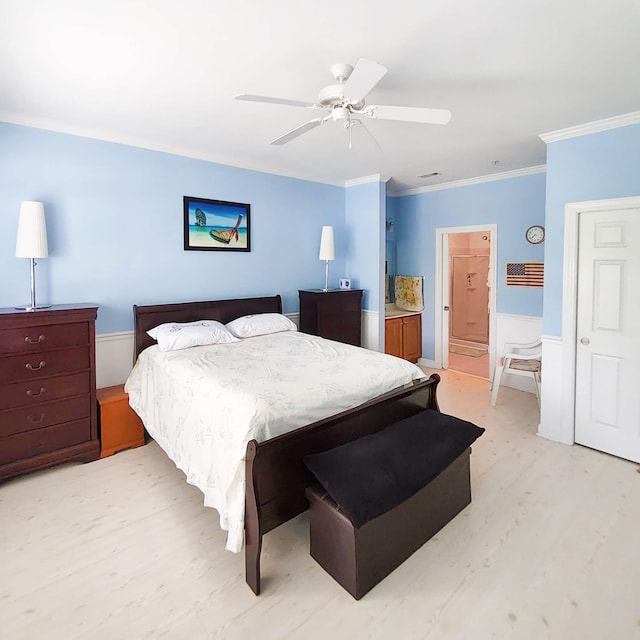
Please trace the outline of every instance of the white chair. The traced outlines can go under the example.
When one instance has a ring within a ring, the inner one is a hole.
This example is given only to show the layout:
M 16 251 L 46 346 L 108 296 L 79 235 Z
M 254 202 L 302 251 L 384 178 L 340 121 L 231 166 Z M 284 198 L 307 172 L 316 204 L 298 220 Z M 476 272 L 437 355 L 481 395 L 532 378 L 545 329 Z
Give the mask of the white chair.
M 495 407 L 503 373 L 514 375 L 529 377 L 533 380 L 538 404 L 540 406 L 541 359 L 542 351 L 542 344 L 539 338 L 536 341 L 524 344 L 510 343 L 505 343 L 505 354 L 499 363 L 495 368 L 492 385 L 491 405 Z

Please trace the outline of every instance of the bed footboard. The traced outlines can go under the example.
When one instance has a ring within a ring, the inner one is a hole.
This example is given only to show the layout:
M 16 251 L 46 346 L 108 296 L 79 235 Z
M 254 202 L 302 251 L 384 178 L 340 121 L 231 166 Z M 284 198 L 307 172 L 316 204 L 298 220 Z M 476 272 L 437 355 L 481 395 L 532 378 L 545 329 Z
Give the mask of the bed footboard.
M 308 505 L 304 489 L 315 481 L 303 462 L 304 455 L 324 451 L 380 430 L 387 426 L 427 408 L 439 410 L 435 391 L 441 378 L 433 373 L 430 378 L 415 382 L 412 386 L 393 391 L 352 409 L 330 417 L 261 443 L 253 440 L 248 443 L 246 457 L 245 542 L 245 558 L 246 580 L 256 595 L 260 595 L 260 558 L 263 535 L 306 510 Z

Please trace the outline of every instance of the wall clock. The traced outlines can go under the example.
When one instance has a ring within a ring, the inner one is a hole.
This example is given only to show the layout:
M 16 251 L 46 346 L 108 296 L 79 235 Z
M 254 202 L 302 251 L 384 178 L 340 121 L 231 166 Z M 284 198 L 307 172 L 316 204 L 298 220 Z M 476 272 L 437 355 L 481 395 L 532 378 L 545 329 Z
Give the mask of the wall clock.
M 539 244 L 543 242 L 545 237 L 545 230 L 543 226 L 539 225 L 531 225 L 527 230 L 525 236 L 527 241 L 532 244 Z

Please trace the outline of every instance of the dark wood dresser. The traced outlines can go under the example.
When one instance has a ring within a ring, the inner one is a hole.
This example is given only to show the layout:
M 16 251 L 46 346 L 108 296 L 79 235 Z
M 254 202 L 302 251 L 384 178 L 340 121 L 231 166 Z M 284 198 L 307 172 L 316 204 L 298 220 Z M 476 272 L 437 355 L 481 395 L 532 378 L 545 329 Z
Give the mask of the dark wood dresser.
M 62 305 L 32 312 L 0 308 L 0 479 L 70 460 L 89 461 L 99 458 L 100 446 L 97 430 L 96 376 L 95 369 L 95 320 L 97 316 L 97 306 L 84 304 L 80 305 Z
M 359 289 L 345 290 L 338 289 L 326 291 L 318 290 L 299 290 L 300 312 L 300 328 L 302 332 L 354 345 L 361 346 L 361 311 L 363 290 Z

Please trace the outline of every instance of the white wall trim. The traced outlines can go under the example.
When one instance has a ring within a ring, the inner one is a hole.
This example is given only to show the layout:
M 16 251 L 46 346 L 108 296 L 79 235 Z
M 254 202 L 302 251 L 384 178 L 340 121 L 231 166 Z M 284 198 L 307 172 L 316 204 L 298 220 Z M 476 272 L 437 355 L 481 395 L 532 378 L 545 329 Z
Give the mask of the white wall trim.
M 97 388 L 100 388 L 122 384 L 126 381 L 133 366 L 134 340 L 135 336 L 134 331 L 126 331 L 96 335 L 96 378 Z M 284 314 L 289 318 L 299 327 L 299 312 Z
M 559 391 L 547 388 L 547 401 L 553 406 L 558 406 L 561 414 L 555 417 L 558 427 L 553 430 L 548 423 L 541 421 L 541 428 L 545 433 L 552 433 L 551 439 L 573 444 L 575 435 L 575 369 L 578 273 L 578 238 L 580 214 L 586 212 L 609 211 L 620 209 L 634 209 L 640 207 L 640 196 L 580 202 L 566 203 L 565 210 L 563 272 L 562 333 L 562 355 L 561 364 L 561 402 L 554 400 L 552 394 Z M 543 346 L 543 370 L 546 365 Z M 544 410 L 545 396 L 543 392 L 542 403 Z M 543 372 L 543 391 L 545 389 Z
M 363 309 L 361 314 L 362 322 L 362 347 L 379 352 L 380 337 L 379 318 L 379 312 L 365 309 Z
M 497 316 L 501 318 L 508 319 L 531 321 L 538 322 L 542 320 L 542 316 L 533 316 L 517 314 L 503 313 L 498 313 Z
M 543 321 L 542 316 L 535 316 L 512 314 L 496 313 L 496 359 L 504 354 L 506 342 L 529 342 L 539 338 L 542 333 Z M 500 384 L 531 393 L 535 393 L 533 381 L 526 377 L 504 374 Z M 493 374 L 493 368 L 490 373 Z
M 434 360 L 423 358 L 419 358 L 418 361 L 418 365 L 434 369 L 440 369 L 441 367 L 436 366 L 436 361 Z
M 573 444 L 573 430 L 567 431 L 563 423 L 563 416 L 564 388 L 563 343 L 562 338 L 556 336 L 542 335 L 542 356 L 541 399 L 540 422 L 538 428 L 538 435 L 547 439 L 567 444 Z
M 400 191 L 389 195 L 392 197 L 398 197 L 408 195 L 413 195 L 430 192 L 462 187 L 488 182 L 519 177 L 542 173 L 546 172 L 546 164 L 525 168 L 459 180 Z
M 381 182 L 386 183 L 390 178 L 386 178 L 381 174 L 374 174 L 353 179 L 345 180 L 343 186 L 346 188 L 372 183 L 376 183 Z
M 554 142 L 617 128 L 640 123 L 640 111 L 630 113 L 591 122 L 546 133 L 540 134 L 539 136 L 541 140 L 548 144 Z
M 96 335 L 96 380 L 97 388 L 101 388 L 121 384 L 125 382 L 133 366 L 134 336 L 134 331 L 127 331 Z
M 122 332 L 115 332 L 106 334 L 102 334 L 96 335 L 96 341 L 105 342 L 116 341 L 116 342 L 126 338 L 132 337 L 135 333 L 132 331 L 124 331 Z
M 285 315 L 292 321 L 295 323 L 299 330 L 300 323 L 299 319 L 301 317 L 300 316 L 299 312 L 295 312 L 291 313 L 287 313 L 283 315 Z
M 496 294 L 497 272 L 497 224 L 471 225 L 436 229 L 435 274 L 435 329 L 434 336 L 436 369 L 448 365 L 447 359 L 448 351 L 444 351 L 443 344 L 448 338 L 448 327 L 443 320 L 444 295 L 445 287 L 443 279 L 448 272 L 448 245 L 445 251 L 444 241 L 447 241 L 449 233 L 469 233 L 487 231 L 491 233 L 490 254 L 490 278 L 489 301 L 490 314 L 489 323 L 489 366 L 490 376 L 494 369 L 496 352 Z

